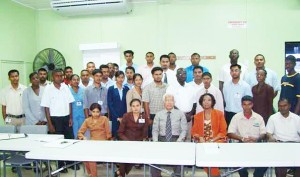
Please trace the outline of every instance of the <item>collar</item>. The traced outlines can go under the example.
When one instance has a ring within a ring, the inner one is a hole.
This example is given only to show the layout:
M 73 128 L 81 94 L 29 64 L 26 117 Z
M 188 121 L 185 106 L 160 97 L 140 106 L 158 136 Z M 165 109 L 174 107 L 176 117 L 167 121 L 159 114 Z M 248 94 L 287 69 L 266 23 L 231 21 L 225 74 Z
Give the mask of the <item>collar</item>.
M 119 89 L 117 86 L 117 84 L 115 82 L 113 86 L 114 86 L 114 89 L 117 89 L 115 88 Z M 126 86 L 122 85 L 122 89 L 126 88 L 124 87 Z
M 160 86 L 156 85 L 156 84 L 153 80 L 152 85 L 155 87 L 163 88 L 167 86 L 166 84 L 162 82 L 162 85 L 158 85 Z

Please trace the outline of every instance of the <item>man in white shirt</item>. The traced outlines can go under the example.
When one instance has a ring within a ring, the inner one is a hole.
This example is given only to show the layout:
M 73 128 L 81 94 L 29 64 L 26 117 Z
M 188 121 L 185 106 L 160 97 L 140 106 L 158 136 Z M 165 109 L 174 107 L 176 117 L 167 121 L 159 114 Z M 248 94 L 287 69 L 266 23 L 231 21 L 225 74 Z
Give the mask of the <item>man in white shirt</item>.
M 187 134 L 186 141 L 189 142 L 191 141 L 191 133 L 192 121 L 191 121 L 195 113 L 196 107 L 196 103 L 197 101 L 195 93 L 194 88 L 186 83 L 186 72 L 184 68 L 178 68 L 176 74 L 177 79 L 177 83 L 174 84 L 169 86 L 166 91 L 167 94 L 171 94 L 174 95 L 175 103 L 175 107 L 184 113 L 186 117 L 187 121 Z
M 241 103 L 243 109 L 242 112 L 240 112 L 234 115 L 229 125 L 228 130 L 228 137 L 243 143 L 253 143 L 260 142 L 265 139 L 266 135 L 266 129 L 265 124 L 263 118 L 252 110 L 253 106 L 253 98 L 247 95 L 243 97 L 242 96 Z M 256 167 L 253 176 L 256 177 L 264 177 L 264 175 L 267 169 L 267 167 Z M 239 170 L 239 173 L 240 177 L 248 177 L 248 173 L 247 168 L 242 168 L 244 169 Z
M 80 81 L 79 86 L 83 88 L 85 88 L 91 85 L 92 85 L 93 81 L 92 82 L 89 78 L 89 74 L 88 70 L 81 70 L 80 77 Z
M 252 92 L 250 86 L 245 81 L 240 78 L 241 70 L 241 66 L 238 64 L 234 64 L 230 66 L 230 72 L 232 79 L 224 83 L 223 92 L 225 104 L 225 116 L 227 125 L 229 125 L 232 117 L 237 113 L 242 111 L 242 107 L 240 103 L 241 100 L 243 96 L 247 95 L 252 96 Z
M 99 68 L 102 73 L 102 76 L 101 85 L 108 89 L 110 86 L 114 85 L 115 81 L 114 82 L 111 78 L 110 80 L 109 73 L 109 69 L 108 65 L 106 65 L 102 64 Z
M 168 55 L 161 55 L 160 58 L 160 63 L 161 67 L 163 70 L 163 75 L 162 82 L 164 82 L 164 83 L 169 85 L 176 84 L 177 82 L 176 76 L 176 72 L 173 72 L 175 71 L 169 69 L 170 63 L 170 59 Z
M 44 68 L 40 68 L 38 71 L 38 75 L 40 83 L 40 86 L 44 87 L 51 83 L 51 82 L 47 80 L 48 76 L 48 73 L 46 69 Z
M 10 81 L 10 85 L 4 88 L 3 89 L 1 95 L 2 115 L 4 120 L 6 124 L 16 126 L 17 130 L 18 133 L 20 126 L 25 124 L 25 115 L 24 111 L 22 107 L 22 96 L 23 92 L 26 88 L 27 87 L 19 83 L 19 71 L 14 69 L 8 72 L 8 77 Z
M 244 75 L 247 71 L 247 67 L 244 65 L 240 63 L 238 63 L 239 55 L 239 51 L 235 49 L 234 49 L 232 50 L 231 50 L 229 55 L 230 61 L 230 63 L 225 64 L 221 69 L 220 73 L 219 74 L 219 88 L 221 91 L 221 92 L 223 91 L 223 87 L 224 83 L 230 80 L 231 80 L 230 70 L 230 66 L 234 64 L 239 64 L 241 67 L 241 72 L 240 77 L 243 81 Z
M 125 60 L 126 60 L 126 63 L 119 69 L 124 72 L 125 72 L 126 67 L 131 66 L 135 68 L 135 70 L 138 70 L 138 65 L 137 65 L 133 63 L 134 53 L 132 50 L 127 50 L 123 52 Z
M 216 103 L 214 107 L 214 109 L 220 110 L 220 111 L 224 112 L 224 103 L 223 96 L 220 90 L 212 84 L 211 85 L 212 80 L 212 76 L 211 73 L 207 72 L 206 72 L 202 74 L 202 79 L 204 86 L 204 87 L 199 90 L 196 95 L 197 100 L 197 104 L 196 113 L 203 111 L 203 109 L 201 105 L 199 103 L 199 99 L 203 94 L 208 93 L 212 94 L 214 97 L 216 101 Z
M 279 112 L 276 113 L 271 116 L 270 117 L 267 124 L 267 133 L 268 141 L 271 142 L 295 142 L 299 143 L 300 141 L 300 117 L 297 115 L 291 112 L 290 111 L 291 104 L 289 102 L 286 98 L 281 98 L 278 102 L 278 106 Z M 276 167 L 275 169 L 276 177 L 286 177 L 287 175 L 287 171 L 288 167 Z M 300 169 L 298 166 L 297 168 L 293 168 L 294 170 L 294 176 L 300 176 Z
M 272 88 L 273 87 L 275 93 L 274 94 L 274 98 L 281 89 L 280 82 L 277 75 L 274 71 L 270 69 L 265 67 L 265 57 L 261 54 L 257 54 L 254 58 L 254 63 L 256 67 L 256 69 L 252 70 L 252 71 L 245 74 L 244 80 L 249 84 L 251 88 L 257 84 L 258 82 L 256 77 L 257 73 L 260 69 L 265 69 L 267 72 L 267 76 L 265 80 L 265 83 L 269 84 Z
M 72 127 L 72 112 L 71 103 L 75 101 L 67 85 L 62 84 L 63 79 L 63 70 L 57 69 L 52 71 L 53 83 L 47 86 L 44 91 L 41 102 L 41 106 L 45 108 L 45 112 L 48 124 L 48 128 L 50 133 L 59 134 L 63 134 L 65 139 L 74 139 Z M 59 166 L 61 167 L 65 164 L 63 162 L 59 162 Z M 67 172 L 67 169 L 65 169 L 61 172 Z
M 193 86 L 196 92 L 197 92 L 202 89 L 204 85 L 203 84 L 202 80 L 203 70 L 202 66 L 195 66 L 193 69 L 193 81 L 188 83 L 189 85 Z
M 155 57 L 153 52 L 147 52 L 145 57 L 146 61 L 146 64 L 144 65 L 142 65 L 138 68 L 137 73 L 141 74 L 143 78 L 142 88 L 143 88 L 147 85 L 151 83 L 153 81 L 153 77 L 152 76 L 151 71 L 155 66 L 154 61 Z
M 168 55 L 170 59 L 170 64 L 169 69 L 170 69 L 176 72 L 178 68 L 177 64 L 176 66 L 177 57 L 175 53 L 171 52 L 168 54 Z

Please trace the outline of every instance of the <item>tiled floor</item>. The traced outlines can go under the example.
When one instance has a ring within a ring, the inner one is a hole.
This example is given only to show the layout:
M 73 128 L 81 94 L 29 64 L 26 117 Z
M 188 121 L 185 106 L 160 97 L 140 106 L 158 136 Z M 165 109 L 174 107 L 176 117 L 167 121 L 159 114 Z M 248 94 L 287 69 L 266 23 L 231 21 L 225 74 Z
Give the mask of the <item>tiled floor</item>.
M 139 169 L 136 169 L 134 166 L 128 177 L 141 177 L 145 176 L 143 174 L 144 170 L 143 168 Z M 106 177 L 106 165 L 104 164 L 99 164 L 98 166 L 97 164 L 98 170 L 98 176 L 101 177 Z M 205 177 L 207 176 L 202 169 L 198 168 L 197 168 L 195 172 L 195 177 Z M 22 173 L 23 177 L 33 177 L 34 175 L 33 171 L 29 170 L 26 170 L 22 169 Z M 88 176 L 83 170 L 83 165 L 80 165 L 80 170 L 77 170 L 77 177 L 88 177 Z M 62 177 L 73 177 L 74 175 L 74 170 L 70 169 L 68 169 L 68 173 L 59 175 Z M 191 177 L 192 175 L 192 169 L 190 168 L 185 168 L 185 177 Z M 10 169 L 8 169 L 7 172 L 7 177 L 17 177 L 17 174 L 12 173 Z M 149 167 L 146 167 L 146 177 L 150 176 L 149 175 L 148 170 L 149 172 Z M 251 168 L 249 171 L 249 177 L 252 176 L 253 171 Z M 167 177 L 171 175 L 169 175 L 165 173 L 161 173 L 163 177 Z M 234 173 L 231 177 L 239 177 L 238 173 Z M 109 177 L 111 177 L 111 170 L 109 167 Z M 47 175 L 45 171 L 43 177 L 45 177 Z M 171 168 L 167 167 L 166 168 L 166 169 L 171 170 Z M 274 170 L 272 176 L 275 177 Z M 223 174 L 226 171 L 222 169 Z M 3 176 L 3 172 L 1 172 L 1 177 Z

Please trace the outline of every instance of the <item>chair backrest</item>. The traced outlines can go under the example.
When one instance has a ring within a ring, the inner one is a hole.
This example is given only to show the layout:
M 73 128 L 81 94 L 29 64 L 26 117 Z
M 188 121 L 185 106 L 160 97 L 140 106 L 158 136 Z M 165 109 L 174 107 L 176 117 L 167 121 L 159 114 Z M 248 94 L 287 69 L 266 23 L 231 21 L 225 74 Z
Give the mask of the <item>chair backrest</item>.
M 48 129 L 46 125 L 22 125 L 20 128 L 20 133 L 33 134 L 47 134 Z
M 5 126 L 0 126 L 0 133 L 16 133 L 16 127 L 12 125 L 3 125 Z

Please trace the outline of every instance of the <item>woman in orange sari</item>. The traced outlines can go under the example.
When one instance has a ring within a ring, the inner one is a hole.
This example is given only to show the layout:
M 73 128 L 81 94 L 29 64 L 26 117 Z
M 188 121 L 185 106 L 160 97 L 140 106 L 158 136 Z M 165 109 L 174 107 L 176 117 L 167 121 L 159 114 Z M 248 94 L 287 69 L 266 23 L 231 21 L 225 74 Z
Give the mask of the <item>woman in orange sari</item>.
M 220 111 L 213 108 L 216 102 L 216 101 L 213 95 L 209 93 L 206 93 L 201 96 L 199 100 L 199 104 L 203 107 L 203 111 L 198 113 L 194 117 L 194 124 L 191 131 L 192 136 L 194 141 L 199 143 L 214 142 L 222 143 L 226 142 L 227 126 L 224 116 L 223 112 Z M 220 173 L 219 168 L 215 167 L 211 168 L 211 176 L 215 177 L 219 177 Z M 208 168 L 204 168 L 205 171 L 208 172 Z

